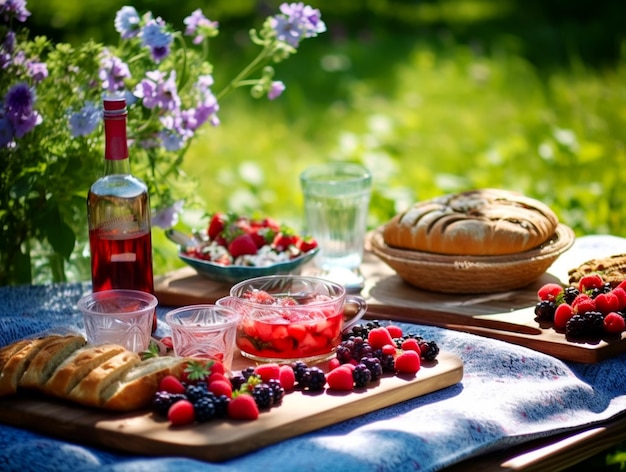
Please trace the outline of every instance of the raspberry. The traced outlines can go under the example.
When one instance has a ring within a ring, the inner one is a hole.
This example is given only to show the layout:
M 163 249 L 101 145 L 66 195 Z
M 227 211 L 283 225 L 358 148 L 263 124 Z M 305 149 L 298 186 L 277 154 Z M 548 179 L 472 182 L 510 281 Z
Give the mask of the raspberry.
M 195 412 L 193 404 L 187 400 L 179 400 L 170 407 L 168 413 L 168 420 L 175 426 L 191 424 L 195 421 Z
M 386 344 L 388 345 L 384 345 L 381 349 L 383 355 L 390 355 L 395 356 L 397 349 L 395 345 L 396 344 Z
M 393 344 L 393 339 L 389 332 L 386 328 L 382 327 L 380 328 L 375 328 L 370 331 L 368 335 L 368 341 L 372 348 L 375 349 L 382 348 L 386 344 Z
M 185 393 L 185 388 L 179 379 L 171 375 L 167 375 L 160 381 L 158 390 L 161 391 L 174 394 L 181 394 Z
M 592 290 L 596 288 L 601 288 L 604 284 L 602 277 L 598 274 L 590 274 L 582 277 L 579 282 L 579 290 L 582 292 L 589 290 Z
M 563 288 L 561 285 L 554 283 L 547 283 L 542 286 L 538 291 L 538 296 L 539 300 L 544 301 L 555 301 L 558 296 L 563 292 Z
M 626 329 L 626 323 L 623 317 L 617 313 L 611 312 L 606 315 L 604 319 L 604 330 L 608 333 L 620 333 Z
M 342 366 L 331 371 L 326 377 L 326 380 L 329 386 L 329 389 L 336 390 L 345 391 L 349 391 L 353 390 L 354 381 L 352 371 L 346 367 Z
M 601 312 L 607 314 L 611 312 L 619 310 L 620 306 L 620 301 L 617 295 L 611 292 L 609 293 L 602 293 L 596 296 L 595 300 L 596 308 Z
M 561 303 L 556 309 L 554 316 L 554 324 L 555 328 L 560 329 L 564 329 L 569 319 L 574 315 L 574 311 L 570 304 L 565 303 Z
M 277 363 L 268 363 L 266 364 L 261 364 L 255 368 L 255 373 L 259 375 L 263 382 L 267 382 L 271 379 L 279 379 L 280 367 Z
M 421 362 L 420 357 L 415 351 L 403 351 L 395 360 L 395 369 L 397 373 L 402 374 L 414 374 L 418 372 L 421 366 Z
M 592 312 L 596 310 L 596 305 L 595 300 L 589 298 L 585 298 L 587 299 L 582 299 L 577 303 L 573 307 L 575 312 L 579 314 L 583 314 L 588 312 Z
M 343 364 L 340 361 L 340 360 L 335 357 L 335 358 L 330 359 L 328 365 L 328 369 L 329 371 L 334 369 L 335 368 L 336 368 Z
M 411 338 L 404 340 L 401 345 L 401 349 L 406 351 L 407 350 L 411 350 L 416 352 L 421 355 L 421 353 L 419 343 L 416 339 L 412 338 Z
M 231 383 L 227 380 L 216 380 L 211 382 L 208 387 L 208 391 L 212 393 L 217 396 L 224 395 L 230 398 L 232 397 L 232 387 Z
M 279 373 L 279 379 L 281 385 L 285 391 L 289 391 L 293 389 L 295 385 L 295 376 L 294 371 L 292 367 L 288 365 L 281 365 Z
M 393 338 L 398 338 L 403 336 L 403 332 L 401 328 L 397 326 L 393 325 L 387 325 L 386 328 L 392 337 Z
M 619 306 L 618 310 L 622 310 L 622 309 L 626 308 L 626 290 L 623 290 L 625 289 L 621 287 L 617 287 L 613 289 L 613 294 L 617 297 L 619 302 Z

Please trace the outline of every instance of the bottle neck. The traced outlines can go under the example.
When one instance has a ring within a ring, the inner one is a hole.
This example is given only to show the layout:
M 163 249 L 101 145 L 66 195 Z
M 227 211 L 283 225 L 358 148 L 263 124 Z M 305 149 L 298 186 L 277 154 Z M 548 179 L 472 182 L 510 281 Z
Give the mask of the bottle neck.
M 105 139 L 105 174 L 130 174 L 130 168 L 126 129 L 126 113 L 115 114 L 111 116 L 105 113 L 104 119 Z

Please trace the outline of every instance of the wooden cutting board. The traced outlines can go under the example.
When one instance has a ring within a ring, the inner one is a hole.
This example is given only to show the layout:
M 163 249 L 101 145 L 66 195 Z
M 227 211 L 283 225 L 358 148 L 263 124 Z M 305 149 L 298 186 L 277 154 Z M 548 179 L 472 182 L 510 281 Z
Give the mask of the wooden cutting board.
M 102 446 L 142 455 L 177 455 L 212 461 L 222 461 L 304 433 L 308 432 L 453 385 L 461 381 L 463 374 L 463 362 L 453 354 L 441 350 L 435 362 L 426 362 L 414 377 L 385 376 L 369 388 L 352 392 L 334 393 L 329 391 L 314 393 L 294 391 L 286 395 L 281 405 L 261 413 L 257 421 L 216 420 L 199 425 L 172 428 L 166 420 L 155 420 L 150 412 L 120 414 L 98 411 L 40 396 L 17 396 L 0 399 L 0 422 L 40 432 L 68 440 Z M 237 355 L 234 368 L 242 368 L 244 360 Z
M 620 337 L 603 339 L 595 343 L 574 343 L 567 340 L 564 335 L 555 331 L 549 326 L 542 326 L 535 320 L 534 307 L 537 302 L 537 289 L 546 282 L 567 283 L 567 271 L 590 259 L 626 252 L 626 239 L 612 236 L 587 236 L 576 240 L 571 249 L 564 253 L 536 283 L 522 289 L 498 293 L 461 295 L 442 294 L 420 290 L 406 283 L 390 268 L 373 254 L 367 251 L 361 268 L 367 282 L 362 292 L 368 303 L 368 319 L 387 319 L 439 326 L 486 336 L 525 346 L 561 359 L 586 363 L 593 363 L 626 351 L 626 333 Z M 192 268 L 184 268 L 156 279 L 154 288 L 161 304 L 174 306 L 198 303 L 211 303 L 228 293 L 230 285 L 217 283 L 200 276 Z M 315 267 L 309 266 L 304 268 L 303 272 L 315 275 Z

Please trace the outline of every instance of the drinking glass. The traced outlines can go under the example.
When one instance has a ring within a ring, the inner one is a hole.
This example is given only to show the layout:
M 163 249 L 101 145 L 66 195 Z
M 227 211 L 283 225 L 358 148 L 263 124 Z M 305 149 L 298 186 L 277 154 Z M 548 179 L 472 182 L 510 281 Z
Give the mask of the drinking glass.
M 114 289 L 97 292 L 86 295 L 78 301 L 78 307 L 83 316 L 88 343 L 95 344 L 111 343 L 120 345 L 131 351 L 139 353 L 146 350 L 149 345 L 152 329 L 153 316 L 158 302 L 156 297 L 146 292 L 135 290 Z
M 362 288 L 364 280 L 360 270 L 363 254 L 372 181 L 371 174 L 368 169 L 359 164 L 344 162 L 333 162 L 310 167 L 299 176 L 304 197 L 305 223 L 305 233 L 315 238 L 321 250 L 314 260 L 321 273 L 317 275 L 342 284 L 348 291 Z
M 167 313 L 165 319 L 172 332 L 172 342 L 175 356 L 211 359 L 221 362 L 227 370 L 231 370 L 235 346 L 235 333 L 240 316 L 234 311 L 227 307 L 210 304 L 198 304 L 177 308 Z

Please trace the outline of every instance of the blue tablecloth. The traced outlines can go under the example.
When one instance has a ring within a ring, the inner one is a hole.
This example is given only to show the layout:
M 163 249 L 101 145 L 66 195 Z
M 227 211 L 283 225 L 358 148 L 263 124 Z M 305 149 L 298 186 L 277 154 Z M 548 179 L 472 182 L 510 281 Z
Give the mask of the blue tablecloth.
M 457 385 L 266 447 L 256 452 L 221 463 L 205 463 L 187 458 L 171 457 L 150 457 L 136 456 L 68 442 L 6 425 L 0 425 L 0 470 L 38 471 L 85 470 L 120 471 L 223 471 L 246 470 L 324 471 L 328 470 L 395 471 L 411 470 L 434 471 L 476 455 L 570 429 L 607 420 L 626 410 L 626 354 L 591 366 L 565 362 L 522 347 L 463 333 L 432 327 L 401 323 L 404 330 L 436 341 L 442 349 L 458 355 L 464 362 L 464 379 Z M 0 345 L 59 326 L 82 330 L 82 320 L 75 303 L 90 288 L 86 283 L 16 287 L 0 287 Z M 168 308 L 159 307 L 160 320 Z M 166 330 L 161 321 L 158 330 Z

